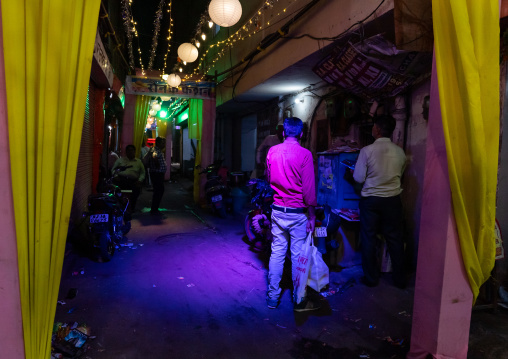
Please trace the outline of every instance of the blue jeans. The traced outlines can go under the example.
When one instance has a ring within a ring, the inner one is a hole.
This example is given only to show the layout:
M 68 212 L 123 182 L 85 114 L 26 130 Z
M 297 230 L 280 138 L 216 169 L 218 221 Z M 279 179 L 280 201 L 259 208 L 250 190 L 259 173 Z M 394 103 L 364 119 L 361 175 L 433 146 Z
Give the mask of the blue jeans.
M 307 236 L 307 215 L 303 213 L 284 213 L 273 209 L 271 218 L 272 220 L 272 231 L 273 239 L 271 247 L 272 250 L 269 263 L 268 285 L 267 298 L 273 300 L 279 300 L 281 293 L 280 282 L 282 277 L 285 258 L 289 244 L 290 245 L 292 266 L 292 274 L 293 284 L 296 277 L 296 270 L 298 257 Z

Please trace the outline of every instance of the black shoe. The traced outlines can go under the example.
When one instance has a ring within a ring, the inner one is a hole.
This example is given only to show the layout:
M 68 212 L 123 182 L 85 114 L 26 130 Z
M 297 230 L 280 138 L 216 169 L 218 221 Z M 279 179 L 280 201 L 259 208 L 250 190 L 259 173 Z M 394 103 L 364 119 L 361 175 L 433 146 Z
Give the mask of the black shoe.
M 364 276 L 360 278 L 360 282 L 365 285 L 369 287 L 375 287 L 379 284 L 377 282 L 373 282 L 369 280 Z

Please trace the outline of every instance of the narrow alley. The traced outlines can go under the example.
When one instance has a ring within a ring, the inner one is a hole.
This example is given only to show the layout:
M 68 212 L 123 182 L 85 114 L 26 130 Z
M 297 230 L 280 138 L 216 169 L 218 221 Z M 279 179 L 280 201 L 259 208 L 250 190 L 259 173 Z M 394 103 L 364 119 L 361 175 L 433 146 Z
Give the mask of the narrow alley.
M 69 244 L 66 252 L 59 297 L 65 304 L 57 306 L 55 323 L 86 324 L 93 339 L 89 339 L 83 348 L 89 348 L 83 356 L 94 359 L 189 358 L 404 358 L 409 346 L 414 284 L 404 291 L 393 287 L 389 278 L 384 278 L 378 287 L 370 288 L 356 283 L 362 274 L 360 265 L 330 273 L 330 295 L 322 299 L 324 306 L 317 312 L 294 313 L 291 299 L 289 274 L 283 282 L 284 291 L 279 308 L 268 309 L 265 300 L 268 254 L 252 251 L 242 239 L 244 235 L 242 213 L 229 213 L 226 219 L 213 216 L 205 209 L 196 209 L 192 201 L 191 183 L 183 178 L 177 182 L 167 183 L 163 203 L 165 218 L 154 218 L 146 213 L 152 193 L 144 190 L 138 203 L 139 212 L 134 217 L 126 245 L 119 248 L 110 262 L 100 263 Z M 78 292 L 73 299 L 66 298 L 74 289 Z

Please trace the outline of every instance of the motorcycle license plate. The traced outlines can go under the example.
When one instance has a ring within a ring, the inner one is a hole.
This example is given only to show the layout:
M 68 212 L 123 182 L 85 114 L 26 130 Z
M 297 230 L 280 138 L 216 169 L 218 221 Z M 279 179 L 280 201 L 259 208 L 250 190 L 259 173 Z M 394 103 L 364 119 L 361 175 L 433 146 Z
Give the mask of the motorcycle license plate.
M 315 229 L 314 236 L 317 237 L 327 237 L 327 231 L 326 227 L 316 227 Z
M 215 195 L 217 196 L 213 196 L 211 199 L 212 202 L 217 202 L 222 200 L 222 195 Z
M 90 223 L 97 223 L 108 222 L 108 214 L 99 214 L 97 215 L 91 215 L 90 218 Z

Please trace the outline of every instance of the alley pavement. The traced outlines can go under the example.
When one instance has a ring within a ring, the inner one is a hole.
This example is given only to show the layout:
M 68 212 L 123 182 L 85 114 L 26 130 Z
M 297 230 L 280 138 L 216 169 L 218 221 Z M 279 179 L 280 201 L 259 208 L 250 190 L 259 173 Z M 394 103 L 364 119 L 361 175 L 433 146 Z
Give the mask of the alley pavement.
M 404 358 L 409 349 L 414 289 L 414 281 L 404 290 L 393 287 L 389 275 L 383 275 L 379 286 L 370 288 L 360 284 L 362 273 L 360 265 L 330 271 L 330 286 L 321 298 L 322 307 L 318 311 L 295 313 L 292 306 L 290 273 L 287 269 L 282 282 L 283 294 L 278 309 L 269 309 L 265 303 L 269 254 L 252 249 L 244 239 L 243 220 L 248 208 L 221 218 L 214 216 L 205 208 L 196 207 L 192 200 L 192 183 L 187 178 L 165 183 L 165 193 L 161 205 L 164 216 L 154 217 L 148 214 L 152 193 L 145 189 L 138 201 L 138 211 L 133 215 L 132 228 L 110 262 L 99 263 L 94 253 L 87 250 L 85 228 L 77 228 L 69 237 L 64 263 L 55 321 L 56 325 L 87 326 L 89 335 L 78 357 L 91 359 L 192 358 Z M 508 313 L 501 309 L 494 312 L 488 310 L 472 313 L 469 358 L 508 358 Z

